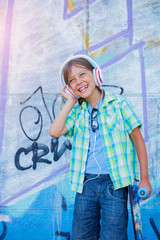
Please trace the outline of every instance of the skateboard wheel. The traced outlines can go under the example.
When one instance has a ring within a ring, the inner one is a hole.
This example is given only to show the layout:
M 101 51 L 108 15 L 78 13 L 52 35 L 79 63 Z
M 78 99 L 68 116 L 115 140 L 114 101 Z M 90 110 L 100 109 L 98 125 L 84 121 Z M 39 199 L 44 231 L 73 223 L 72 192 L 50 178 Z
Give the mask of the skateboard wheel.
M 147 197 L 149 193 L 147 188 L 142 187 L 138 189 L 138 196 L 141 198 L 146 198 Z

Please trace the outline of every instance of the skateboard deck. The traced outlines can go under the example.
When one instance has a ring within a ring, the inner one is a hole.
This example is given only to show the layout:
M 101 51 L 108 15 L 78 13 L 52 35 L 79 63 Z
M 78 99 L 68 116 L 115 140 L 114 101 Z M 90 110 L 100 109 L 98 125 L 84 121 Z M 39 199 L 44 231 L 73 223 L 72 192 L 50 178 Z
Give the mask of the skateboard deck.
M 135 240 L 144 240 L 145 238 L 142 229 L 142 221 L 141 217 L 140 202 L 139 204 L 140 199 L 145 197 L 146 195 L 147 197 L 147 189 L 142 188 L 144 189 L 138 189 L 138 187 L 136 183 L 132 186 L 131 184 L 129 187 L 129 195 L 131 210 L 132 220 L 133 224 L 134 234 Z M 141 190 L 141 194 L 140 191 L 140 190 Z

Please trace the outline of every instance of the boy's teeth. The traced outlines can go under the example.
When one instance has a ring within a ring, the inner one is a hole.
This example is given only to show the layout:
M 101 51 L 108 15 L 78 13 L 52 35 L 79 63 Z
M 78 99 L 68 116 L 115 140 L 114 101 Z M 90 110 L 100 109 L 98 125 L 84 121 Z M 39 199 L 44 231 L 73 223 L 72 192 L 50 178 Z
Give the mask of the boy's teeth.
M 86 86 L 85 86 L 81 88 L 80 91 L 81 92 L 86 88 L 88 87 Z

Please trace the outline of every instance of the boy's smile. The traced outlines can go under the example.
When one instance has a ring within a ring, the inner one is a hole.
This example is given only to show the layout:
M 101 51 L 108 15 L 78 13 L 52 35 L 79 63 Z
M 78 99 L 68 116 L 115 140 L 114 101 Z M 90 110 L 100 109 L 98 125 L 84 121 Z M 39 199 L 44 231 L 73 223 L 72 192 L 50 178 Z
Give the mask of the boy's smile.
M 79 89 L 80 92 L 85 92 L 87 90 L 88 86 L 89 85 L 84 85 L 86 86 L 83 86 L 80 88 Z

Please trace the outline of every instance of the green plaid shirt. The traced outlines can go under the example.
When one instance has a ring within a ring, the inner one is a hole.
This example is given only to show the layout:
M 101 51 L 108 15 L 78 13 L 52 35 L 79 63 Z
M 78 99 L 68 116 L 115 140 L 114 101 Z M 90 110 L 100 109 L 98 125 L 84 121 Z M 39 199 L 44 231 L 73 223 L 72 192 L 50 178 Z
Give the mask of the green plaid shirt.
M 138 163 L 134 146 L 129 135 L 135 127 L 143 125 L 135 113 L 132 107 L 126 99 L 121 96 L 117 96 L 111 93 L 105 92 L 104 101 L 98 113 L 98 118 L 100 135 L 104 154 L 107 166 L 107 168 L 113 183 L 115 189 L 121 188 L 133 183 L 133 178 L 139 179 L 139 170 Z M 69 132 L 64 136 L 69 137 L 73 137 L 70 168 L 69 177 L 69 181 L 72 189 L 80 193 L 83 191 L 83 184 L 85 173 L 85 168 L 87 157 L 89 145 L 89 126 L 88 128 L 89 120 L 89 115 L 86 100 L 80 105 L 76 104 L 69 115 L 66 120 L 65 126 L 66 126 Z

